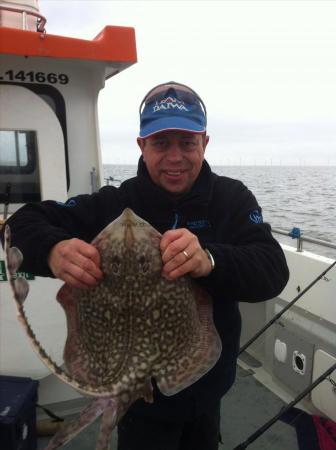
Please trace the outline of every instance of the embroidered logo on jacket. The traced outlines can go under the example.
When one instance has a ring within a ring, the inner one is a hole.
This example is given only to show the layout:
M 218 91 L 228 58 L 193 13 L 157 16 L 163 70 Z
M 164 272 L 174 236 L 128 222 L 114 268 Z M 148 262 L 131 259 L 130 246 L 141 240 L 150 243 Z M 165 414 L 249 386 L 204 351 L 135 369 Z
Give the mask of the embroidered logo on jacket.
M 68 201 L 64 203 L 63 202 L 57 201 L 56 202 L 59 206 L 70 207 L 75 206 L 76 204 L 76 203 L 75 199 L 68 199 L 70 200 L 66 200 Z
M 210 224 L 209 220 L 205 219 L 199 219 L 201 220 L 187 221 L 187 228 L 191 230 L 194 229 L 204 229 L 211 228 L 211 224 Z
M 255 210 L 251 212 L 249 216 L 250 220 L 254 223 L 257 224 L 263 223 L 263 218 L 261 212 L 257 210 Z

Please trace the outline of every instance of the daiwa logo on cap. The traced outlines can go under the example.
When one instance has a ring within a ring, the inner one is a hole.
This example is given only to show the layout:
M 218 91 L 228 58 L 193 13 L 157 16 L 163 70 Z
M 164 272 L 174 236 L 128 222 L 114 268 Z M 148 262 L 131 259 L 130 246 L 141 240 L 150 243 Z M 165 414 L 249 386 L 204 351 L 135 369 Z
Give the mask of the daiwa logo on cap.
M 153 107 L 153 112 L 161 111 L 162 110 L 177 109 L 181 111 L 188 111 L 190 110 L 186 107 L 184 102 L 174 97 L 169 97 L 162 99 L 160 102 L 156 101 L 156 103 Z
M 195 91 L 184 85 L 174 82 L 168 82 L 154 88 L 146 95 L 139 108 L 140 116 L 140 137 L 145 138 L 151 135 L 162 131 L 171 130 L 178 130 L 196 133 L 204 133 L 206 130 L 206 108 L 203 102 Z

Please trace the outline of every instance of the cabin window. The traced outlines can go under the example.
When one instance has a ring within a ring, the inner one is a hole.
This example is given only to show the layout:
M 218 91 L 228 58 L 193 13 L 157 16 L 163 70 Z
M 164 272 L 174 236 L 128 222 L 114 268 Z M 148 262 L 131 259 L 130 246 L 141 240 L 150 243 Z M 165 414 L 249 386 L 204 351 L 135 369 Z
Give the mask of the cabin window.
M 34 170 L 35 162 L 35 147 L 36 137 L 35 132 L 31 131 L 9 130 L 0 130 L 0 173 L 14 173 L 31 172 Z
M 69 189 L 70 183 L 69 165 L 68 158 L 68 147 L 67 136 L 66 117 L 66 113 L 65 102 L 63 97 L 61 93 L 55 87 L 48 85 L 41 84 L 23 83 L 9 82 L 8 84 L 21 86 L 26 88 L 30 90 L 36 94 L 46 102 L 53 110 L 55 114 L 58 119 L 62 129 L 64 139 L 65 157 L 66 167 L 67 189 Z M 2 148 L 0 143 L 0 148 L 2 153 Z M 1 190 L 0 192 L 0 201 L 1 199 Z M 2 164 L 0 160 L 0 166 Z M 1 177 L 1 170 L 0 175 Z M 0 205 L 1 208 L 1 202 Z
M 25 203 L 29 201 L 40 201 L 41 197 L 40 192 L 40 184 L 37 153 L 37 140 L 36 131 L 18 130 L 0 130 L 0 203 Z

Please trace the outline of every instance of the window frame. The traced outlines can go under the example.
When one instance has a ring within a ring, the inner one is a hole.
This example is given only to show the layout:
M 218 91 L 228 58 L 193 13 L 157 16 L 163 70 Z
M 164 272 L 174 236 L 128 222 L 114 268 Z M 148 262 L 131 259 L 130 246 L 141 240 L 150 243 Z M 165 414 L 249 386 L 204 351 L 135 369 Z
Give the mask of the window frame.
M 15 165 L 4 165 L 0 163 L 0 175 L 16 175 L 29 174 L 33 173 L 36 169 L 37 161 L 37 130 L 8 129 L 4 129 L 0 128 L 0 133 L 4 131 L 16 133 L 26 133 L 28 140 L 26 137 L 27 147 L 27 164 L 22 166 L 17 164 Z
M 54 112 L 60 124 L 63 133 L 65 157 L 66 177 L 67 191 L 70 187 L 70 172 L 69 167 L 68 144 L 66 120 L 66 112 L 65 101 L 60 91 L 53 86 L 43 84 L 23 83 L 0 81 L 0 84 L 7 85 L 12 85 L 21 86 L 26 88 L 33 92 L 45 101 L 43 98 L 43 95 L 48 96 L 53 99 L 55 106 Z

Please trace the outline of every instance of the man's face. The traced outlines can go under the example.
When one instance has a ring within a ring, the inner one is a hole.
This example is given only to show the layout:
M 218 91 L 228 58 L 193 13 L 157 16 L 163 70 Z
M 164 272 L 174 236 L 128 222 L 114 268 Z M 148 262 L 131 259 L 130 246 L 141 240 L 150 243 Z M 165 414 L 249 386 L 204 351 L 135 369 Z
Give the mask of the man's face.
M 141 150 L 146 167 L 153 182 L 164 189 L 173 194 L 182 194 L 189 191 L 200 172 L 204 156 L 205 149 L 208 142 L 209 138 L 203 134 L 199 134 L 181 131 L 177 131 L 172 130 L 158 133 L 147 138 L 138 138 L 138 144 Z

